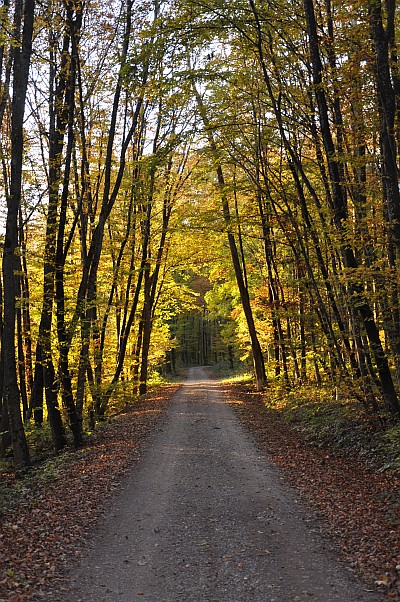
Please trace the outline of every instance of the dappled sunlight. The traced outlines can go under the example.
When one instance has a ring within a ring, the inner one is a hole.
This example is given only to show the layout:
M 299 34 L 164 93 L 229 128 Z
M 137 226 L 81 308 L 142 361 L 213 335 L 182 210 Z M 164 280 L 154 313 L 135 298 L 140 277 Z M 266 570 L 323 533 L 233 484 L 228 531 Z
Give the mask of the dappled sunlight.
M 198 455 L 209 455 L 211 451 L 211 453 L 217 453 L 219 449 L 212 447 L 186 447 L 170 446 L 166 446 L 161 448 L 162 453 L 167 453 L 173 455 L 191 455 L 189 456 Z
M 219 386 L 218 382 L 208 380 L 202 381 L 198 380 L 200 381 L 188 381 L 182 384 L 185 388 L 208 387 L 219 388 Z
M 216 446 L 189 446 L 168 445 L 159 447 L 162 455 L 170 455 L 171 459 L 181 457 L 179 456 L 190 457 L 200 456 L 199 457 L 209 456 L 211 461 L 218 456 L 220 452 L 220 448 Z M 234 448 L 229 451 L 226 457 L 234 458 L 234 462 L 239 461 L 243 463 L 252 462 L 259 457 L 252 451 L 248 453 L 243 453 Z
M 128 413 L 131 415 L 138 415 L 153 414 L 157 414 L 161 413 L 162 410 L 158 409 L 148 409 L 144 410 L 136 410 Z
M 5 481 L 1 483 L 3 484 L 2 485 L 7 483 L 8 484 L 15 484 L 17 478 L 15 472 L 10 469 L 9 473 L 5 468 L 5 471 L 0 472 L 0 481 Z

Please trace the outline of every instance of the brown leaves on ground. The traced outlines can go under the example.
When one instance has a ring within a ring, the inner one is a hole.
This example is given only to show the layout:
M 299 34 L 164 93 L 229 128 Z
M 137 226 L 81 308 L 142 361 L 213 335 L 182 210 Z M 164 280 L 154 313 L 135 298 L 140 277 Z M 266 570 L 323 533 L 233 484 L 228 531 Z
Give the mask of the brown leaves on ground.
M 389 599 L 400 599 L 400 474 L 395 472 L 375 473 L 368 469 L 362 461 L 341 456 L 325 447 L 321 448 L 305 442 L 301 434 L 290 428 L 278 413 L 266 408 L 261 394 L 250 393 L 239 386 L 231 386 L 230 397 L 240 418 L 256 437 L 262 450 L 266 451 L 273 462 L 282 468 L 289 482 L 301 491 L 304 501 L 315 510 L 325 523 L 326 530 L 338 543 L 343 556 L 371 587 L 375 587 L 386 594 Z
M 58 458 L 57 467 L 50 479 L 48 472 L 45 479 L 30 478 L 17 482 L 12 479 L 8 487 L 0 480 L 4 493 L 8 494 L 0 515 L 0 601 L 17 602 L 41 598 L 43 589 L 62 576 L 62 571 L 66 564 L 81 554 L 81 546 L 88 531 L 101 513 L 105 502 L 129 465 L 140 457 L 140 443 L 151 429 L 176 390 L 177 386 L 163 387 L 162 393 L 147 397 L 135 403 L 115 420 L 100 427 L 88 439 L 84 448 L 76 452 L 67 452 Z
M 116 420 L 97 429 L 80 451 L 62 454 L 52 475 L 48 470 L 45 479 L 32 478 L 10 483 L 10 494 L 0 513 L 0 601 L 17 602 L 46 599 L 51 584 L 59 592 L 62 588 L 63 571 L 73 558 L 79 557 L 87 534 L 103 510 L 105 502 L 132 461 L 140 459 L 140 444 L 166 406 L 177 387 L 170 387 L 135 404 Z M 338 542 L 343 556 L 367 582 L 385 592 L 389 600 L 400 598 L 400 538 L 400 475 L 393 473 L 376 474 L 368 470 L 362 462 L 339 456 L 328 449 L 312 446 L 286 424 L 276 412 L 267 410 L 260 394 L 252 394 L 243 388 L 231 386 L 229 390 L 231 400 L 240 417 L 255 435 L 261 447 L 284 471 L 289 481 L 302 491 L 303 498 L 324 519 L 327 531 Z M 0 481 L 5 493 L 8 488 Z

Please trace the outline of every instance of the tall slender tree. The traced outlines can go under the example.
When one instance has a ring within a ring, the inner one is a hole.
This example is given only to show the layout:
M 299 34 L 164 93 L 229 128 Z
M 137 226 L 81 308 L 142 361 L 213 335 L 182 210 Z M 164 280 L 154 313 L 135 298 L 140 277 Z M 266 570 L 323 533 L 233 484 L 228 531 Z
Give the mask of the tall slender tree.
M 18 214 L 21 203 L 22 187 L 23 155 L 23 123 L 29 72 L 32 50 L 32 42 L 35 4 L 34 0 L 16 0 L 14 16 L 13 64 L 12 73 L 13 85 L 11 111 L 11 167 L 9 195 L 7 199 L 7 214 L 3 258 L 4 308 L 3 350 L 4 356 L 4 398 L 8 411 L 15 467 L 19 469 L 29 464 L 30 460 L 28 447 L 22 422 L 15 350 L 16 299 L 18 294 L 16 279 L 16 273 L 18 269 Z

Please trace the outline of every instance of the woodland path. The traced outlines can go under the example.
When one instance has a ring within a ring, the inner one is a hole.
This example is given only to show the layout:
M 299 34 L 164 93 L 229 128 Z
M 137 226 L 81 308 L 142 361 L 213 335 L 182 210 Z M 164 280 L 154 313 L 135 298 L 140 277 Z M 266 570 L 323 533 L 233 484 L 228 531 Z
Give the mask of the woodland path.
M 251 437 L 238 421 L 231 407 L 224 403 L 221 386 L 209 377 L 207 368 L 192 368 L 188 380 L 175 396 L 166 414 L 150 437 L 143 457 L 127 475 L 119 491 L 111 498 L 108 511 L 91 540 L 89 548 L 72 575 L 69 593 L 58 599 L 64 602 L 137 602 L 175 602 L 181 601 L 204 602 L 311 602 L 359 602 L 380 600 L 379 595 L 365 590 L 354 578 L 346 566 L 337 562 L 328 540 L 321 536 L 318 522 L 303 508 L 277 468 L 258 451 Z

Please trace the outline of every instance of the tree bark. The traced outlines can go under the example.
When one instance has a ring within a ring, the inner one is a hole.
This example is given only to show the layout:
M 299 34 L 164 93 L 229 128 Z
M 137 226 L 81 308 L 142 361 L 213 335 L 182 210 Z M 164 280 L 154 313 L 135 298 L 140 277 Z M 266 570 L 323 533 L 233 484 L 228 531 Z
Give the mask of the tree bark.
M 238 249 L 236 243 L 235 237 L 232 231 L 232 225 L 229 204 L 226 191 L 225 179 L 220 161 L 216 144 L 214 139 L 213 130 L 208 118 L 206 112 L 201 96 L 193 82 L 192 84 L 201 118 L 204 124 L 210 147 L 216 161 L 216 169 L 218 185 L 220 191 L 223 215 L 226 227 L 228 242 L 237 284 L 251 342 L 254 369 L 255 373 L 257 390 L 262 391 L 266 383 L 266 376 L 264 360 L 255 325 L 250 300 L 249 292 L 245 284 L 243 272 L 241 267 Z
M 51 348 L 53 309 L 55 290 L 57 224 L 59 205 L 59 188 L 61 173 L 62 155 L 67 118 L 69 114 L 68 99 L 68 84 L 70 73 L 70 51 L 71 33 L 67 26 L 64 32 L 59 73 L 55 73 L 56 54 L 55 50 L 57 42 L 55 31 L 50 33 L 50 95 L 49 112 L 50 116 L 49 139 L 49 165 L 48 172 L 49 186 L 43 270 L 44 274 L 43 299 L 39 328 L 38 343 L 41 358 L 41 362 L 36 362 L 34 382 L 37 386 L 41 381 L 36 372 L 43 370 L 43 384 L 45 391 L 45 397 L 52 434 L 54 447 L 58 452 L 66 443 L 61 415 L 58 405 L 57 392 L 58 388 L 55 379 L 55 372 Z M 35 389 L 35 405 L 41 402 L 43 392 Z
M 334 211 L 334 222 L 340 238 L 341 250 L 343 263 L 346 268 L 356 269 L 358 265 L 352 249 L 346 239 L 347 206 L 343 192 L 339 166 L 335 156 L 335 148 L 330 127 L 327 103 L 322 80 L 322 69 L 313 0 L 304 0 L 304 7 L 307 24 L 314 87 L 314 91 L 317 101 L 321 130 L 332 190 L 332 199 Z M 400 405 L 394 386 L 387 358 L 383 349 L 373 312 L 365 297 L 362 285 L 349 284 L 350 294 L 350 299 L 361 316 L 378 371 L 382 396 L 390 412 L 395 415 L 400 415 Z
M 30 463 L 30 457 L 21 415 L 15 351 L 15 334 L 17 286 L 15 274 L 18 269 L 18 213 L 21 202 L 22 186 L 23 152 L 23 122 L 32 47 L 32 40 L 35 5 L 35 0 L 16 0 L 15 9 L 17 40 L 21 39 L 21 46 L 17 45 L 14 50 L 12 111 L 11 122 L 11 169 L 10 192 L 7 204 L 7 213 L 3 260 L 4 308 L 4 330 L 3 335 L 4 357 L 4 397 L 8 411 L 15 469 L 19 470 Z M 19 31 L 23 24 L 21 38 Z
M 387 207 L 391 232 L 398 251 L 400 253 L 400 197 L 397 160 L 397 146 L 395 133 L 396 99 L 391 77 L 390 66 L 389 43 L 392 36 L 390 31 L 394 29 L 395 7 L 395 2 L 389 0 L 386 4 L 388 12 L 387 17 L 387 31 L 383 24 L 381 0 L 369 0 L 368 5 L 371 33 L 374 44 L 376 65 L 375 74 L 378 96 L 378 103 L 381 114 L 381 133 L 380 142 L 383 162 L 381 172 L 382 183 Z

